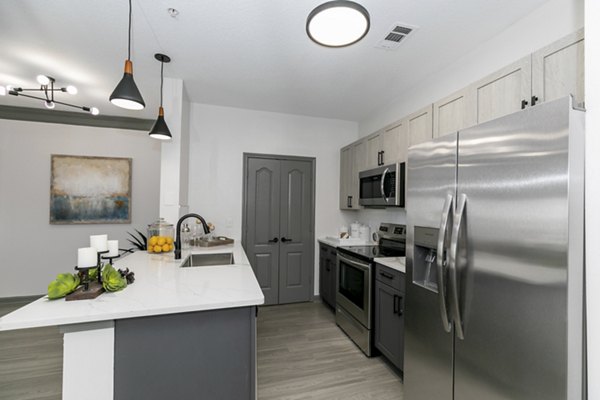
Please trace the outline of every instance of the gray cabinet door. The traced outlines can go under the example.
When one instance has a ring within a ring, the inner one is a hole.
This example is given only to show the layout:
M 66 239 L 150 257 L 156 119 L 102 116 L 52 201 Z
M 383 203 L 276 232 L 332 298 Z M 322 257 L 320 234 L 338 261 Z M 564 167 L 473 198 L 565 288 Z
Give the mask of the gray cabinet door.
M 324 245 L 320 245 L 319 262 L 319 293 L 323 302 L 329 304 L 329 292 L 328 276 L 327 271 L 329 260 L 329 253 L 328 246 Z
M 247 169 L 248 187 L 247 185 L 246 244 L 245 249 L 250 262 L 265 297 L 265 304 L 277 304 L 279 287 L 279 242 L 273 242 L 275 238 L 279 239 L 280 224 L 279 220 L 280 212 L 280 193 L 281 177 L 279 160 L 269 159 L 249 158 Z
M 404 294 L 376 280 L 375 288 L 376 292 L 375 301 L 375 345 L 398 369 L 403 370 L 404 347 L 404 319 L 403 315 L 404 301 Z
M 312 163 L 308 161 L 292 160 L 281 160 L 281 167 L 280 240 L 279 297 L 279 304 L 305 301 L 309 301 L 311 296 L 313 257 L 314 242 L 312 242 L 313 232 L 312 210 L 313 206 Z
M 337 282 L 337 249 L 333 247 L 330 248 L 329 263 L 328 274 L 329 294 L 330 304 L 335 310 L 336 304 Z

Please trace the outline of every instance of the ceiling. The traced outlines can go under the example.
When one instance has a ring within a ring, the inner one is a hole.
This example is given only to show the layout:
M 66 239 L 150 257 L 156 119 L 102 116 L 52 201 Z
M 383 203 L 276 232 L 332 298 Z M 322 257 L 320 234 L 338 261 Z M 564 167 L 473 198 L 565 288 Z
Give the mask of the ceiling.
M 317 46 L 305 34 L 306 17 L 312 9 L 324 1 L 316 0 L 151 0 L 133 0 L 133 30 L 132 57 L 135 79 L 148 106 L 142 111 L 122 110 L 108 102 L 108 97 L 120 79 L 127 54 L 127 0 L 1 0 L 0 5 L 0 85 L 38 87 L 35 78 L 39 73 L 53 76 L 59 85 L 74 84 L 80 89 L 77 95 L 60 94 L 63 101 L 98 107 L 103 115 L 154 118 L 158 108 L 160 63 L 153 58 L 153 53 L 162 52 L 172 57 L 172 63 L 165 65 L 165 76 L 182 79 L 189 99 L 194 102 L 287 113 L 359 121 L 399 96 L 406 89 L 436 72 L 540 6 L 545 0 L 359 0 L 371 14 L 371 30 L 362 41 L 350 47 L 334 49 Z M 395 51 L 374 48 L 396 22 L 419 26 L 418 30 Z M 11 96 L 0 96 L 0 104 L 43 108 L 42 102 Z M 173 19 L 166 10 L 172 6 L 180 13 Z

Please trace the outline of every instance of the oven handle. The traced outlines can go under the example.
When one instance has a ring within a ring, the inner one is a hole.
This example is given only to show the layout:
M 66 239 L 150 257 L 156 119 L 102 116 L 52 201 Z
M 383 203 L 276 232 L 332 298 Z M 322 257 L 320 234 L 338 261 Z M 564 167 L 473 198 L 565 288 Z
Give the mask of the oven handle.
M 338 260 L 341 261 L 345 262 L 358 268 L 364 271 L 369 271 L 370 269 L 370 264 L 368 263 L 361 263 L 347 258 L 338 253 Z
M 385 178 L 389 170 L 389 166 L 388 168 L 386 168 L 382 174 L 381 181 L 380 189 L 383 200 L 387 203 L 389 202 L 389 197 L 386 197 L 386 195 L 384 190 L 384 186 Z

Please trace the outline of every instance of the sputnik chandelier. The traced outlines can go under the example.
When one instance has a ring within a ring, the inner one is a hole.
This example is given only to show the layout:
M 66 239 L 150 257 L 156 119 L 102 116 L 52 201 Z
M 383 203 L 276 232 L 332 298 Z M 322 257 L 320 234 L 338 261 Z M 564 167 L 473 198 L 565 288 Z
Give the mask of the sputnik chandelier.
M 80 106 L 56 100 L 55 97 L 55 93 L 67 93 L 74 96 L 78 92 L 76 87 L 71 85 L 64 87 L 55 88 L 55 79 L 45 75 L 37 75 L 37 82 L 40 84 L 40 88 L 32 89 L 17 87 L 8 87 L 8 95 L 19 96 L 43 101 L 47 109 L 54 109 L 56 104 L 70 107 L 80 109 L 94 115 L 99 115 L 99 109 L 95 107 Z M 41 92 L 45 97 L 40 97 L 23 93 L 25 92 Z

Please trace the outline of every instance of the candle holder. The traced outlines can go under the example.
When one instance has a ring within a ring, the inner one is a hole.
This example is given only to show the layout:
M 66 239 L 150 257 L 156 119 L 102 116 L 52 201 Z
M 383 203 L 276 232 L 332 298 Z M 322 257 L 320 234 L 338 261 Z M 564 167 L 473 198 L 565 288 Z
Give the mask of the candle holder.
M 99 282 L 90 282 L 89 275 L 89 270 L 95 267 L 77 267 L 76 265 L 75 270 L 77 270 L 81 278 L 82 285 L 76 290 L 72 293 L 66 296 L 66 301 L 80 300 L 93 299 L 99 296 L 104 290 L 102 284 Z
M 110 251 L 106 250 L 104 251 L 98 251 L 97 254 L 97 258 L 98 278 L 98 283 L 102 284 L 102 273 L 101 275 L 102 269 L 102 261 L 100 261 L 104 258 L 101 256 L 104 254 L 106 254 Z
M 120 258 L 120 255 L 115 255 L 117 256 L 105 256 L 101 258 L 104 260 L 108 260 L 110 264 L 114 266 L 113 264 L 113 260 L 117 258 Z

